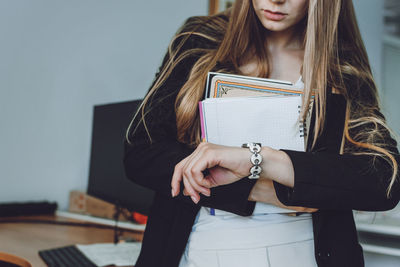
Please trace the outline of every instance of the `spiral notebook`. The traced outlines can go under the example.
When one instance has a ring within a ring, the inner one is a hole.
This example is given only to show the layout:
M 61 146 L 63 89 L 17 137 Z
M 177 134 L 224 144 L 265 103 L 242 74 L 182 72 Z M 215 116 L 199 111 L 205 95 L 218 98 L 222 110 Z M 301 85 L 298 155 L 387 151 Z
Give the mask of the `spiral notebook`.
M 208 142 L 222 145 L 233 146 L 239 146 L 244 143 L 251 142 L 260 142 L 264 145 L 277 149 L 288 149 L 304 151 L 304 126 L 299 120 L 299 114 L 301 106 L 301 96 L 276 96 L 274 97 L 246 97 L 224 98 L 210 98 L 201 102 L 203 133 L 203 137 Z
M 209 98 L 199 103 L 203 139 L 208 142 L 228 146 L 241 146 L 241 144 L 249 142 L 260 142 L 263 146 L 267 146 L 277 149 L 287 149 L 299 151 L 305 151 L 304 124 L 299 120 L 299 116 L 302 100 L 301 95 L 294 95 L 290 96 L 282 95 L 273 96 L 214 98 Z M 289 213 L 294 211 L 263 203 L 257 202 L 254 214 L 279 213 Z M 229 213 L 224 211 L 211 209 L 209 214 L 216 215 L 228 215 Z

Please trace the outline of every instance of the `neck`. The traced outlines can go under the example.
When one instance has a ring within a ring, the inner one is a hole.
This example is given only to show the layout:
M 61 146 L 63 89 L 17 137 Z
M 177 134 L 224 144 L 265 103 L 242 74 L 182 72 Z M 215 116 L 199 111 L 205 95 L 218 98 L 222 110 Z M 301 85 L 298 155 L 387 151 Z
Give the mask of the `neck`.
M 290 28 L 283 31 L 268 31 L 266 41 L 266 45 L 269 51 L 284 50 L 290 49 L 291 50 L 298 50 L 302 49 L 302 44 L 300 38 L 300 36 L 294 26 Z

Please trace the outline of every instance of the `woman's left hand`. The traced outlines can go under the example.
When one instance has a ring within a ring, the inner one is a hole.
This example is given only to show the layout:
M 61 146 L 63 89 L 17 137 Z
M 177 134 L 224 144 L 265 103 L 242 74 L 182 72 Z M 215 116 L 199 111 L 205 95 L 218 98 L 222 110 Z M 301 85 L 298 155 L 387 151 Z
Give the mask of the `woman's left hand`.
M 250 174 L 249 171 L 252 165 L 250 161 L 250 157 L 248 149 L 237 147 L 232 147 L 217 145 L 210 143 L 200 143 L 194 152 L 176 165 L 171 182 L 172 192 L 172 196 L 177 196 L 180 191 L 180 183 L 183 182 L 185 190 L 185 194 L 189 195 L 196 204 L 200 199 L 199 193 L 210 197 L 210 188 L 235 182 Z M 204 176 L 206 169 L 209 172 Z

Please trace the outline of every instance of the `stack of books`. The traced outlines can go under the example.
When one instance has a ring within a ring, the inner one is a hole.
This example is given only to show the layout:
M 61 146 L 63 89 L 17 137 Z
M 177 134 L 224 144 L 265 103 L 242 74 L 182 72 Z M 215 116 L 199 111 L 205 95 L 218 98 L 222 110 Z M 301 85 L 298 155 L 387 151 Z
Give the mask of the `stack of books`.
M 299 151 L 305 151 L 306 139 L 306 124 L 300 119 L 300 112 L 302 104 L 302 89 L 289 82 L 221 73 L 210 72 L 207 81 L 205 100 L 199 102 L 202 136 L 204 141 L 216 144 L 230 146 L 240 146 L 244 143 L 255 142 L 276 149 L 287 149 Z M 294 210 L 284 209 L 269 204 L 257 203 L 253 214 L 280 213 L 290 213 Z M 209 213 L 217 215 L 226 215 L 226 212 L 211 209 Z

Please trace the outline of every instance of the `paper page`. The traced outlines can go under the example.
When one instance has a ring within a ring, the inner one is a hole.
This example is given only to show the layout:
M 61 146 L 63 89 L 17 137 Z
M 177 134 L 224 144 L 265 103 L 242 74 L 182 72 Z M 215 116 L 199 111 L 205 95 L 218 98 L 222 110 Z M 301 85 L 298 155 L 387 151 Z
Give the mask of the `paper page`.
M 87 245 L 76 245 L 77 248 L 90 260 L 96 265 L 100 267 L 110 265 L 122 266 L 135 265 L 137 259 L 139 255 L 141 247 L 141 242 L 134 242 L 132 243 L 122 243 L 118 244 L 108 243 L 102 243 Z
M 260 142 L 264 146 L 268 146 L 277 149 L 288 149 L 300 151 L 304 151 L 304 138 L 300 132 L 299 113 L 299 107 L 301 104 L 301 96 L 280 96 L 278 97 L 219 98 L 203 100 L 203 108 L 206 137 L 208 142 L 228 146 L 239 146 L 244 143 L 251 142 Z

